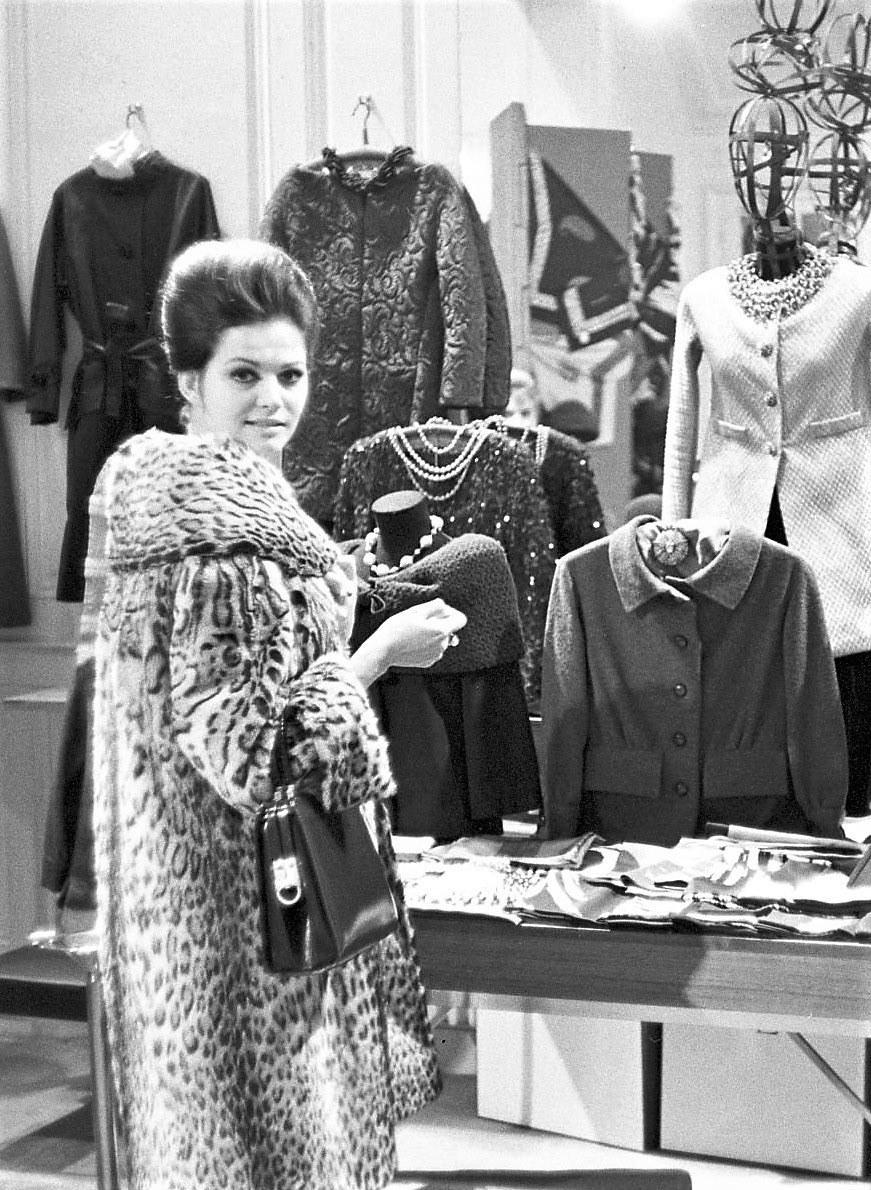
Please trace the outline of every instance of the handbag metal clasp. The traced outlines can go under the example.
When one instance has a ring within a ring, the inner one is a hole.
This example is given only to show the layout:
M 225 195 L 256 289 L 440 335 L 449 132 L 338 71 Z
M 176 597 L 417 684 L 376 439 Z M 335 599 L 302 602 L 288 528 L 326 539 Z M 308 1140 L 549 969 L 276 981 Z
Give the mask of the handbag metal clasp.
M 272 861 L 271 865 L 272 875 L 276 898 L 281 905 L 288 907 L 296 904 L 301 900 L 302 892 L 297 860 L 295 856 L 282 856 Z

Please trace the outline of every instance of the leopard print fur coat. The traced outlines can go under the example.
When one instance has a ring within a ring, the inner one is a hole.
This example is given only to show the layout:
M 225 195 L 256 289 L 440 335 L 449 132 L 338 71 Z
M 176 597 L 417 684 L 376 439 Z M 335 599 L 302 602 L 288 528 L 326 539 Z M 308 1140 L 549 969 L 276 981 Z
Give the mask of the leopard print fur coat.
M 105 587 L 96 642 L 95 817 L 99 936 L 112 1055 L 128 1155 L 130 1190 L 373 1190 L 389 1183 L 395 1168 L 394 1124 L 436 1096 L 438 1077 L 408 918 L 398 881 L 384 799 L 394 792 L 385 749 L 367 699 L 338 645 L 333 603 L 323 576 L 335 558 L 333 545 L 304 513 L 278 471 L 232 439 L 167 435 L 155 430 L 130 439 L 105 465 L 95 493 L 107 521 Z M 300 977 L 270 975 L 260 961 L 252 812 L 270 795 L 269 758 L 280 718 L 290 745 L 294 776 L 317 791 L 330 808 L 366 802 L 400 906 L 401 926 L 395 935 L 330 973 Z

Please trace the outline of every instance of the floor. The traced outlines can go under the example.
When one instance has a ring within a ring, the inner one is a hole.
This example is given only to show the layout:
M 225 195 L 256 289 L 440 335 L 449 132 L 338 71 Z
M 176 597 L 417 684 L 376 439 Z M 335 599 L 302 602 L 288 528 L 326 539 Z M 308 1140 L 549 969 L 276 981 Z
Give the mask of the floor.
M 642 1154 L 477 1118 L 475 1107 L 475 1081 L 473 1075 L 449 1072 L 469 1069 L 468 1059 L 446 1056 L 446 1090 L 439 1101 L 400 1128 L 398 1140 L 401 1173 L 393 1190 L 423 1190 L 436 1183 L 425 1175 L 470 1169 L 514 1169 L 522 1171 L 619 1168 L 652 1170 L 678 1167 L 690 1172 L 695 1190 L 862 1190 L 868 1182 L 769 1169 L 675 1154 Z M 96 1190 L 95 1162 L 90 1123 L 87 1039 L 84 1025 L 0 1017 L 0 1190 Z

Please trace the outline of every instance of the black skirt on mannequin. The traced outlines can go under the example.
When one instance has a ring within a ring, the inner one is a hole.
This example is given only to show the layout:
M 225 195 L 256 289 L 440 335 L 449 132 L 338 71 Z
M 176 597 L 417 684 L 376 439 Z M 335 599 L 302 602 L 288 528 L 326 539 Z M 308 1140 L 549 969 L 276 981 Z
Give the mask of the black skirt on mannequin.
M 863 816 L 867 814 L 871 792 L 871 652 L 865 651 L 834 658 L 848 748 L 849 782 L 845 813 L 850 816 Z M 783 545 L 788 545 L 776 486 L 773 493 L 764 536 Z

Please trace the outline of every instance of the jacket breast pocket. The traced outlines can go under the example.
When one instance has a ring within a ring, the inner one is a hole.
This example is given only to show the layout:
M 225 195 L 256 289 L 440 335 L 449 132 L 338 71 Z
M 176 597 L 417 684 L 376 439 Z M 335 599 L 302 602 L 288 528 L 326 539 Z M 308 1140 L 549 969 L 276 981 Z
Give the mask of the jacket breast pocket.
M 660 753 L 645 750 L 592 747 L 586 752 L 584 788 L 592 791 L 652 798 L 660 795 L 662 758 Z
M 843 434 L 862 427 L 867 423 L 867 415 L 865 411 L 860 409 L 841 416 L 819 420 L 809 423 L 806 429 L 807 437 L 818 438 Z
M 711 420 L 711 424 L 715 432 L 722 437 L 741 442 L 747 441 L 749 437 L 749 431 L 747 427 L 726 421 L 718 417 L 712 415 Z
M 790 793 L 788 763 L 786 753 L 779 749 L 754 749 L 711 751 L 705 755 L 703 766 L 703 796 L 705 800 L 723 798 L 785 797 Z

